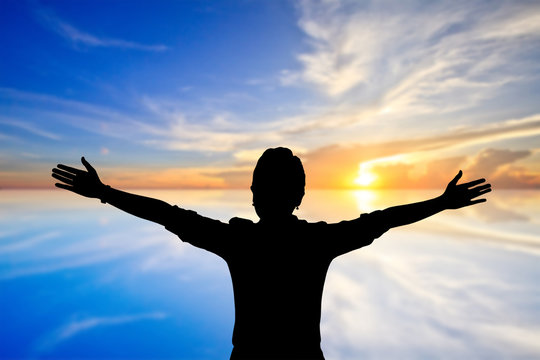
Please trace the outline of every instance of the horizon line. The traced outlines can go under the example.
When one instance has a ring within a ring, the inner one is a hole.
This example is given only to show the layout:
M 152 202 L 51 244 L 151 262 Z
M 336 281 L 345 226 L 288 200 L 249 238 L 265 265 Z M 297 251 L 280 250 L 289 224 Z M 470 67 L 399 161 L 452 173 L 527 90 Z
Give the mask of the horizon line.
M 351 191 L 366 190 L 370 191 L 387 190 L 432 190 L 443 189 L 443 187 L 376 187 L 372 188 L 368 187 L 306 187 L 306 191 L 311 190 L 344 190 Z M 111 185 L 114 188 L 118 190 L 198 190 L 250 190 L 249 186 L 247 187 L 151 187 L 125 186 L 127 187 L 118 188 Z M 65 191 L 64 189 L 60 189 L 54 186 L 0 186 L 0 190 L 61 190 Z M 499 189 L 510 190 L 540 190 L 540 185 L 528 187 L 510 187 L 502 185 L 504 186 L 494 186 Z

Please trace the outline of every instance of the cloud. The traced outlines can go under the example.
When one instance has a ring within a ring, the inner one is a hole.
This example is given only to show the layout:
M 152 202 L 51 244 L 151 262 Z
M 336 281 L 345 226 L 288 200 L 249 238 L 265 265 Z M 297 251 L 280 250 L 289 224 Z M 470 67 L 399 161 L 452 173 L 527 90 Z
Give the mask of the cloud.
M 160 226 L 135 219 L 126 219 L 116 213 L 114 208 L 106 209 L 90 205 L 88 216 L 81 217 L 80 204 L 72 193 L 57 191 L 34 192 L 25 195 L 19 192 L 12 193 L 8 189 L 3 196 L 6 204 L 11 204 L 8 210 L 0 212 L 5 230 L 0 235 L 0 257 L 9 258 L 9 266 L 0 269 L 0 279 L 11 279 L 39 274 L 46 274 L 111 262 L 121 265 L 122 259 L 135 258 L 143 259 L 156 256 L 165 250 L 171 261 L 162 257 L 161 262 L 174 266 L 185 266 L 191 259 L 179 261 L 189 250 L 189 246 L 179 246 L 178 239 Z M 51 218 L 62 219 L 61 231 L 49 231 Z M 171 194 L 156 194 L 155 198 L 163 198 Z M 79 232 L 81 227 L 91 229 L 83 233 Z M 25 226 L 28 222 L 32 222 L 32 227 Z M 195 254 L 194 260 L 202 263 Z
M 352 91 L 356 99 L 375 98 L 388 111 L 414 113 L 453 111 L 471 107 L 492 96 L 501 86 L 520 79 L 535 68 L 535 60 L 529 56 L 540 38 L 540 7 L 536 3 L 447 2 L 427 3 L 419 1 L 400 3 L 386 1 L 358 2 L 346 1 L 301 1 L 299 27 L 307 36 L 310 49 L 298 55 L 300 70 L 285 70 L 281 79 L 285 85 L 313 84 L 323 93 L 331 97 L 343 97 Z
M 506 250 L 520 252 L 531 255 L 540 256 L 540 238 L 536 233 L 536 224 L 525 216 L 515 211 L 520 209 L 514 209 L 510 206 L 500 207 L 494 206 L 490 203 L 498 201 L 498 197 L 492 198 L 490 201 L 480 207 L 475 207 L 464 209 L 466 215 L 476 217 L 476 223 L 469 223 L 458 218 L 447 216 L 442 216 L 435 218 L 430 222 L 425 222 L 416 227 L 417 232 L 426 231 L 432 236 L 435 234 L 441 235 L 445 234 L 456 240 L 468 241 L 474 239 L 497 246 L 500 246 Z M 494 223 L 500 224 L 503 222 L 519 222 L 520 226 L 519 231 L 514 231 L 504 226 L 498 226 Z M 497 218 L 503 214 L 508 216 L 505 220 Z
M 227 187 L 227 183 L 219 174 L 225 170 L 221 168 L 188 167 L 190 168 L 169 168 L 152 170 L 121 168 L 116 167 L 113 171 L 107 169 L 103 169 L 102 174 L 104 179 L 120 188 L 141 188 L 141 179 L 144 179 L 144 187 L 149 188 L 181 188 L 188 189 L 192 188 L 205 189 L 222 189 Z
M 0 124 L 1 124 L 16 128 L 21 129 L 29 133 L 52 140 L 60 140 L 61 136 L 51 132 L 42 129 L 36 125 L 30 122 L 0 117 Z
M 503 164 L 507 165 L 530 154 L 527 150 L 514 151 L 501 149 L 497 150 L 484 150 L 475 158 L 445 155 L 450 151 L 463 148 L 473 148 L 487 144 L 491 146 L 498 141 L 513 140 L 540 135 L 540 115 L 535 115 L 524 118 L 508 120 L 493 124 L 464 127 L 445 133 L 437 133 L 432 136 L 362 144 L 336 145 L 326 146 L 308 152 L 304 155 L 308 186 L 315 188 L 348 188 L 355 187 L 354 180 L 358 177 L 359 166 L 368 163 L 372 171 L 379 174 L 379 186 L 387 188 L 426 187 L 439 187 L 447 182 L 443 178 L 451 175 L 461 168 L 466 169 L 471 168 L 471 175 L 478 175 L 482 177 L 495 176 L 502 178 L 503 175 L 496 172 Z M 535 176 L 529 177 L 523 172 L 504 182 L 504 187 L 534 187 L 540 184 Z M 421 169 L 420 174 L 411 174 L 419 165 Z M 502 153 L 506 156 L 497 156 Z
M 472 161 L 467 170 L 475 176 L 481 177 L 481 174 L 492 174 L 497 172 L 502 166 L 511 164 L 520 159 L 528 157 L 532 154 L 531 151 L 526 150 L 520 151 L 514 151 L 506 149 L 495 149 L 489 148 L 481 151 Z
M 531 151 L 515 151 L 507 149 L 488 149 L 482 150 L 474 156 L 467 157 L 463 156 L 427 160 L 422 158 L 415 160 L 413 155 L 408 162 L 394 161 L 368 162 L 370 172 L 376 175 L 377 182 L 373 187 L 382 188 L 440 188 L 445 185 L 458 170 L 463 169 L 466 179 L 460 182 L 481 178 L 485 178 L 497 188 L 540 188 L 540 174 L 532 173 L 524 167 L 510 166 L 515 161 L 526 158 L 531 155 Z
M 527 222 L 531 220 L 529 216 L 523 213 L 522 209 L 516 208 L 511 210 L 510 206 L 505 207 L 500 205 L 493 201 L 489 201 L 489 206 L 483 206 L 481 209 L 475 208 L 476 216 L 480 219 L 484 221 L 489 223 L 512 222 Z M 509 236 L 508 240 L 512 240 Z
M 202 271 L 208 271 L 220 263 L 220 259 L 203 253 L 188 244 L 181 244 L 177 236 L 165 230 L 162 226 L 133 217 L 127 217 L 113 207 L 105 207 L 97 201 L 84 202 L 71 192 L 51 190 L 26 192 L 3 190 L 0 209 L 0 258 L 4 260 L 4 267 L 0 266 L 0 280 L 14 279 L 42 274 L 50 274 L 109 264 L 115 268 L 122 267 L 125 271 L 135 273 L 151 271 L 183 271 L 193 266 Z M 223 192 L 148 190 L 135 192 L 198 211 L 204 215 L 226 221 L 241 210 L 246 208 L 250 211 L 250 199 L 246 199 L 245 206 L 233 202 L 233 206 L 223 207 Z M 51 223 L 59 224 L 52 227 L 60 230 L 51 230 Z
M 467 177 L 490 177 L 495 180 L 495 170 L 531 154 L 527 151 L 514 151 L 501 149 L 486 149 L 475 158 L 460 156 L 449 157 L 445 155 L 447 151 L 490 144 L 504 140 L 513 140 L 540 135 L 540 115 L 476 126 L 462 127 L 453 131 L 428 137 L 363 144 L 332 145 L 313 150 L 299 149 L 296 153 L 301 154 L 308 176 L 308 188 L 348 188 L 355 187 L 354 181 L 358 174 L 359 165 L 368 161 L 380 178 L 379 187 L 439 187 L 448 181 L 448 177 L 461 168 L 467 170 Z M 266 135 L 267 145 L 272 146 L 272 139 L 279 143 L 288 139 L 279 125 L 274 132 L 262 130 L 268 125 L 247 125 L 243 127 L 237 123 L 230 124 L 238 133 L 221 132 L 209 124 L 191 124 L 179 113 L 162 115 L 169 120 L 160 125 L 141 124 L 141 138 L 150 133 L 154 140 L 141 140 L 145 145 L 177 150 L 232 151 L 238 163 L 227 166 L 210 168 L 174 169 L 133 174 L 131 184 L 121 179 L 114 179 L 125 185 L 133 188 L 142 177 L 152 186 L 216 188 L 246 188 L 249 184 L 253 165 L 264 148 L 253 150 L 238 150 L 260 145 L 260 138 Z M 514 167 L 512 178 L 504 180 L 502 174 L 497 174 L 498 184 L 507 187 L 534 187 L 540 183 L 535 177 L 528 177 L 526 168 L 520 172 Z M 128 175 L 134 171 L 124 171 Z M 500 162 L 499 166 L 495 166 L 495 162 Z M 492 168 L 487 169 L 488 162 Z
M 26 120 L 18 120 L 24 118 L 42 118 L 46 117 L 51 125 L 58 125 L 62 128 L 69 127 L 110 138 L 129 140 L 133 142 L 140 140 L 142 134 L 147 135 L 145 124 L 137 116 L 122 112 L 103 106 L 93 104 L 82 101 L 70 100 L 53 95 L 29 92 L 16 89 L 0 87 L 0 98 L 3 100 L 7 99 L 9 103 L 16 104 L 7 106 L 0 105 L 0 108 L 14 114 L 11 118 L 0 118 L 9 125 L 23 128 L 28 131 L 33 131 L 38 135 L 55 139 L 58 136 L 42 130 Z
M 29 93 L 11 89 L 0 89 L 0 95 L 17 101 L 23 106 L 27 104 L 38 114 L 45 115 L 59 123 L 103 136 L 156 149 L 175 151 L 194 151 L 205 155 L 198 165 L 173 169 L 163 168 L 145 172 L 131 169 L 106 170 L 108 179 L 116 181 L 118 186 L 137 187 L 201 187 L 205 188 L 244 187 L 249 183 L 251 171 L 257 159 L 265 148 L 283 144 L 290 147 L 301 156 L 307 171 L 307 185 L 311 188 L 354 188 L 360 165 L 369 162 L 383 171 L 382 165 L 415 163 L 412 172 L 429 173 L 432 179 L 425 186 L 439 186 L 447 181 L 442 178 L 460 168 L 470 166 L 464 159 L 453 159 L 447 153 L 470 148 L 477 152 L 479 147 L 494 148 L 498 142 L 515 143 L 521 139 L 532 138 L 540 135 L 540 114 L 482 124 L 471 124 L 444 131 L 431 131 L 429 136 L 408 136 L 406 127 L 400 133 L 363 143 L 353 142 L 332 145 L 332 128 L 352 120 L 348 118 L 337 119 L 339 113 L 330 114 L 326 122 L 324 115 L 292 118 L 260 123 L 247 122 L 230 113 L 216 113 L 206 118 L 206 113 L 198 114 L 183 111 L 178 105 L 146 97 L 142 103 L 148 113 L 125 114 L 102 107 L 76 101 L 62 99 L 54 96 Z M 499 174 L 499 182 L 506 187 L 519 186 L 533 186 L 538 183 L 536 175 L 526 166 L 522 169 L 515 167 Z M 7 181 L 19 184 L 39 181 L 34 175 L 25 177 L 18 173 L 8 174 L 6 169 L 3 174 Z M 216 153 L 228 154 L 230 160 L 226 162 L 203 164 Z M 422 182 L 404 182 L 414 187 L 422 186 Z M 324 136 L 319 140 L 313 142 L 318 136 Z M 468 154 L 467 161 L 474 161 Z
M 104 37 L 99 37 L 81 30 L 61 19 L 48 9 L 42 8 L 36 11 L 39 20 L 49 29 L 76 45 L 82 45 L 90 47 L 103 47 L 138 50 L 143 51 L 160 52 L 168 50 L 169 48 L 163 44 L 149 45 L 131 41 L 120 39 Z
M 528 307 L 513 301 L 516 293 L 531 291 L 531 286 L 524 283 L 510 283 L 500 277 L 498 255 L 489 255 L 485 252 L 476 255 L 471 250 L 464 256 L 462 244 L 433 243 L 416 235 L 414 240 L 405 232 L 396 230 L 388 239 L 379 240 L 377 251 L 366 250 L 345 256 L 335 261 L 325 286 L 322 326 L 323 348 L 328 359 L 355 359 L 359 357 L 368 359 L 387 358 L 413 359 L 424 358 L 449 358 L 507 357 L 511 358 L 528 357 L 540 350 L 534 339 L 539 332 L 539 327 L 527 319 Z M 511 279 L 525 269 L 514 263 L 519 268 L 505 274 Z M 508 335 L 503 342 L 499 341 L 506 330 Z M 521 337 L 522 333 L 533 335 Z
M 283 141 L 282 129 L 275 122 L 265 123 L 256 123 L 247 121 L 227 112 L 219 112 L 199 114 L 181 109 L 175 102 L 157 99 L 146 96 L 142 98 L 142 105 L 160 120 L 153 124 L 145 123 L 138 123 L 139 127 L 146 135 L 144 144 L 158 148 L 172 150 L 188 150 L 218 152 L 230 152 L 242 149 L 247 149 L 264 144 L 270 144 Z
M 152 109 L 162 120 L 157 124 L 135 122 L 139 131 L 147 138 L 143 142 L 149 146 L 174 150 L 189 150 L 222 152 L 243 151 L 247 149 L 268 147 L 276 144 L 292 142 L 297 144 L 299 135 L 309 137 L 310 133 L 316 133 L 325 129 L 339 128 L 351 120 L 347 117 L 339 119 L 339 113 L 328 116 L 308 116 L 290 119 L 280 119 L 273 122 L 263 123 L 251 123 L 236 119 L 228 121 L 226 130 L 215 125 L 215 121 L 188 119 L 185 114 L 176 110 L 166 110 L 154 101 Z M 540 135 L 540 115 L 536 114 L 528 117 L 475 126 L 463 127 L 448 134 L 435 135 L 429 138 L 417 138 L 413 140 L 397 140 L 385 144 L 388 153 L 397 148 L 407 146 L 420 151 L 438 148 L 465 146 L 521 137 Z
M 62 327 L 58 331 L 58 340 L 65 340 L 82 332 L 101 326 L 122 324 L 149 319 L 162 319 L 166 317 L 166 314 L 157 312 L 159 313 L 153 313 L 137 315 L 133 315 L 109 317 L 95 317 L 74 321 Z
M 540 173 L 532 171 L 523 166 L 517 166 L 510 165 L 503 167 L 493 176 L 493 183 L 502 188 L 533 188 L 537 189 L 540 188 Z
M 521 107 L 519 101 L 505 109 L 504 102 L 512 101 L 503 90 L 512 90 L 512 96 L 530 98 L 530 87 L 538 79 L 534 57 L 539 38 L 538 25 L 539 7 L 531 3 L 434 2 L 409 2 L 303 1 L 298 4 L 298 25 L 305 35 L 308 46 L 298 56 L 298 68 L 286 71 L 282 80 L 290 85 L 316 87 L 324 95 L 313 97 L 313 92 L 304 92 L 312 98 L 274 119 L 254 120 L 248 114 L 265 113 L 269 107 L 281 106 L 281 99 L 273 96 L 269 106 L 251 90 L 226 90 L 222 97 L 192 96 L 193 102 L 151 94 L 124 100 L 130 104 L 119 110 L 54 96 L 1 88 L 0 97 L 7 99 L 1 109 L 7 109 L 19 128 L 50 138 L 58 136 L 22 119 L 47 117 L 52 126 L 73 128 L 105 137 L 114 138 L 118 146 L 126 144 L 148 149 L 168 163 L 179 152 L 197 160 L 197 165 L 188 171 L 185 167 L 192 163 L 180 162 L 182 169 L 156 171 L 161 175 L 151 177 L 155 184 L 179 184 L 190 188 L 189 179 L 199 179 L 202 187 L 241 186 L 260 149 L 282 145 L 290 147 L 305 158 L 309 187 L 353 187 L 360 166 L 368 162 L 373 166 L 394 165 L 386 172 L 434 170 L 432 183 L 442 181 L 440 168 L 449 169 L 460 163 L 441 153 L 467 147 L 502 148 L 494 143 L 504 140 L 510 141 L 540 135 L 540 117 L 537 106 Z M 75 44 L 93 47 L 105 46 L 157 51 L 153 46 L 96 36 L 83 31 L 46 9 L 40 9 L 37 15 L 47 27 Z M 499 167 L 501 183 L 536 183 L 535 175 L 513 163 Z M 135 171 L 129 171 L 123 183 L 135 184 Z M 243 103 L 248 111 L 239 114 L 231 104 Z M 425 165 L 406 169 L 410 162 L 417 162 L 421 156 Z M 8 177 L 11 183 L 24 176 L 12 172 Z M 395 160 L 387 162 L 386 157 L 400 156 L 402 164 Z M 487 99 L 497 100 L 495 106 L 485 107 Z M 517 120 L 507 120 L 508 114 L 520 114 Z M 434 158 L 444 159 L 445 163 L 433 163 Z M 119 154 L 109 154 L 112 162 Z M 176 181 L 165 181 L 168 174 Z M 509 176 L 503 181 L 503 169 Z M 475 112 L 458 112 L 469 108 Z
M 51 239 L 55 239 L 59 237 L 60 233 L 56 231 L 52 232 L 47 232 L 40 234 L 32 236 L 29 238 L 23 239 L 19 238 L 17 242 L 5 243 L 8 241 L 3 241 L 3 243 L 0 247 L 0 254 L 9 254 L 14 252 L 25 251 L 34 248 L 37 244 L 42 243 Z M 5 238 L 4 234 L 0 234 L 0 239 Z
M 13 136 L 1 133 L 0 134 L 0 140 L 6 141 L 10 141 L 10 142 L 19 140 L 18 138 Z
M 167 314 L 160 312 L 152 312 L 154 313 L 149 313 L 130 315 L 126 315 L 102 317 L 87 317 L 74 320 L 63 325 L 57 329 L 46 335 L 36 344 L 35 348 L 39 354 L 39 352 L 47 351 L 57 346 L 61 343 L 69 340 L 73 337 L 77 336 L 85 332 L 101 327 L 126 324 L 146 320 L 161 320 L 166 318 Z
M 251 185 L 253 171 L 253 167 L 248 169 L 235 169 L 220 171 L 207 175 L 221 179 L 223 181 L 224 187 L 228 188 L 239 189 L 248 189 Z

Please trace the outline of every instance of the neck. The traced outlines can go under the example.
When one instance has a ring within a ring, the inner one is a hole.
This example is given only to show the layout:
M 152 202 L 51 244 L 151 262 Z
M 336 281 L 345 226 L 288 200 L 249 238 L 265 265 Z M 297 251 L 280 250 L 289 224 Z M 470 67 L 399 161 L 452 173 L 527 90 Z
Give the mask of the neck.
M 297 220 L 296 216 L 292 214 L 288 214 L 284 215 L 280 215 L 268 216 L 260 219 L 259 223 L 264 224 L 268 224 L 285 223 Z

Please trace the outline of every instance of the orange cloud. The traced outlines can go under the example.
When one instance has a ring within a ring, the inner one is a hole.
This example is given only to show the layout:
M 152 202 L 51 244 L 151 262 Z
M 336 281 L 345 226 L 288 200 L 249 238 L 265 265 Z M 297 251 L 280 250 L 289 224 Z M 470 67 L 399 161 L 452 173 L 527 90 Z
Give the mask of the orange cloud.
M 532 157 L 533 152 L 529 150 L 494 149 L 493 144 L 500 140 L 518 141 L 522 138 L 540 136 L 540 115 L 534 115 L 525 118 L 480 126 L 472 126 L 432 136 L 367 144 L 331 145 L 308 151 L 304 150 L 300 153 L 306 172 L 307 188 L 346 189 L 359 188 L 358 181 L 362 164 L 369 163 L 370 176 L 363 177 L 367 184 L 371 178 L 377 178 L 368 185 L 372 188 L 404 188 L 441 187 L 460 169 L 464 169 L 466 178 L 487 177 L 496 187 L 540 188 L 540 166 L 522 161 Z M 125 168 L 104 168 L 102 173 L 104 181 L 121 188 L 248 188 L 257 156 L 253 148 L 235 153 L 236 162 L 225 167 L 167 168 L 152 170 Z M 3 167 L 5 171 L 0 171 L 0 187 L 50 187 L 54 183 L 50 177 L 50 169 L 42 164 L 22 168 L 18 163 Z M 447 155 L 459 148 L 477 148 L 487 143 L 490 147 L 471 157 Z
M 100 172 L 102 181 L 118 188 L 174 188 L 197 189 L 222 189 L 227 187 L 226 182 L 220 177 L 213 175 L 216 171 L 211 169 L 201 168 L 174 168 L 172 169 L 144 170 L 128 169 L 105 169 Z
M 426 164 L 415 162 L 376 163 L 370 170 L 378 179 L 370 188 L 442 188 L 455 174 L 461 168 L 464 172 L 463 182 L 479 178 L 486 178 L 494 187 L 503 188 L 540 188 L 540 174 L 534 173 L 523 166 L 517 166 L 512 163 L 530 156 L 531 151 L 514 151 L 506 149 L 484 149 L 471 158 L 463 157 L 455 157 L 439 159 L 430 161 Z
M 339 145 L 326 146 L 307 153 L 303 157 L 307 178 L 307 186 L 313 188 L 357 188 L 360 167 L 368 161 L 371 165 L 369 171 L 378 178 L 368 187 L 375 188 L 406 188 L 439 187 L 447 182 L 459 169 L 468 170 L 467 177 L 489 177 L 498 180 L 502 187 L 540 187 L 537 173 L 525 167 L 520 168 L 512 167 L 511 175 L 503 173 L 509 164 L 527 157 L 532 154 L 529 150 L 514 151 L 503 149 L 488 149 L 481 152 L 475 157 L 450 157 L 446 154 L 451 150 L 494 143 L 501 140 L 511 140 L 540 135 L 540 115 L 534 115 L 526 118 L 481 126 L 470 127 L 428 137 L 401 140 L 367 144 L 358 144 L 345 146 Z M 378 161 L 385 158 L 391 159 L 388 161 Z

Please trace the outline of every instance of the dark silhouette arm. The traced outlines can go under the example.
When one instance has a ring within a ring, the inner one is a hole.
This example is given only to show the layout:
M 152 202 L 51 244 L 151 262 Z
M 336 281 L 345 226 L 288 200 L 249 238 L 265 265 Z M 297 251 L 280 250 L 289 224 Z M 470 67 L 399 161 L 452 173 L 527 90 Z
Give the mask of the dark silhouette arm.
M 385 224 L 390 228 L 410 224 L 426 218 L 447 209 L 457 209 L 486 201 L 486 199 L 477 199 L 475 198 L 491 191 L 491 184 L 478 185 L 485 182 L 485 179 L 479 179 L 469 182 L 461 184 L 456 184 L 462 175 L 461 169 L 458 174 L 449 183 L 441 196 L 428 200 L 420 202 L 397 206 L 388 208 L 382 211 Z
M 98 198 L 104 203 L 108 203 L 128 213 L 144 219 L 164 225 L 168 224 L 174 212 L 173 207 L 166 202 L 156 199 L 133 194 L 112 188 L 102 183 L 95 169 L 82 156 L 81 161 L 85 167 L 86 171 L 61 164 L 57 164 L 57 168 L 52 169 L 52 177 L 62 182 L 56 183 L 55 186 L 89 198 Z

